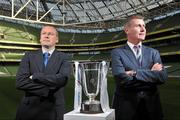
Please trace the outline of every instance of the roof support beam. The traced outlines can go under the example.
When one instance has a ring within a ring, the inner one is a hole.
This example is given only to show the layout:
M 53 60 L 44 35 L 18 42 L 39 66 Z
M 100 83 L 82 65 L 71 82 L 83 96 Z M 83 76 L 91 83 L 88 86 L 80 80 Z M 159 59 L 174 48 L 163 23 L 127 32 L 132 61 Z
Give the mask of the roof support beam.
M 79 18 L 74 10 L 71 6 L 71 4 L 67 1 L 66 1 L 68 5 L 71 9 L 78 21 L 80 21 Z
M 94 8 L 102 20 L 103 19 L 104 19 L 102 15 L 101 15 L 99 11 L 91 0 L 89 0 L 91 4 Z
M 25 3 L 27 4 L 23 4 L 25 5 L 23 6 L 17 11 L 15 15 L 12 14 L 12 17 L 16 17 L 27 5 L 33 0 L 29 0 Z M 14 8 L 14 4 L 13 5 L 13 9 Z M 14 0 L 13 1 L 13 3 L 14 3 Z
M 55 5 L 56 7 L 57 5 L 58 4 L 62 1 L 60 0 L 60 1 L 53 5 L 40 19 L 37 20 L 40 21 L 46 16 L 46 15 L 50 13 L 53 8 L 54 10 Z M 65 0 L 63 0 L 63 1 L 64 1 Z

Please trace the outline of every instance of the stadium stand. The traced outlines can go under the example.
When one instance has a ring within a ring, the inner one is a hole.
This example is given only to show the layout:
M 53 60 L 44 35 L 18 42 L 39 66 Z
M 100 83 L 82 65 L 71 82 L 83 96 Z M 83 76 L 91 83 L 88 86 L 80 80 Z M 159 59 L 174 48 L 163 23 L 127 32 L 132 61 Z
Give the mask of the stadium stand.
M 110 51 L 112 49 L 120 46 L 126 43 L 126 39 L 125 38 L 119 38 L 114 39 L 115 34 L 116 35 L 122 35 L 121 37 L 123 36 L 123 31 L 118 32 L 120 33 L 114 32 L 115 33 L 108 32 L 110 33 L 89 34 L 81 34 L 75 33 L 77 34 L 60 33 L 60 45 L 56 45 L 59 50 L 71 53 L 81 52 L 96 51 L 100 51 L 100 53 L 104 51 Z M 176 55 L 180 50 L 178 46 L 180 44 L 179 40 L 180 34 L 179 35 L 180 30 L 180 26 L 177 25 L 179 24 L 174 25 L 173 26 L 171 22 L 176 20 L 179 19 L 180 14 L 176 14 L 178 15 L 170 16 L 169 17 L 162 19 L 158 20 L 157 19 L 155 23 L 153 22 L 148 23 L 147 26 L 148 31 L 152 31 L 147 33 L 146 41 L 144 41 L 144 44 L 157 48 L 161 53 L 164 57 L 172 53 L 167 54 L 169 53 L 167 52 L 174 52 L 173 54 Z M 13 32 L 9 32 L 12 34 L 20 31 L 21 34 L 17 34 L 18 37 L 8 37 L 10 36 L 14 36 L 9 34 L 5 34 L 5 39 L 1 39 L 0 42 L 0 50 L 2 51 L 6 51 L 6 52 L 10 51 L 13 53 L 19 53 L 23 54 L 25 51 L 38 49 L 40 47 L 38 39 L 38 30 L 40 29 L 36 29 L 31 27 L 30 28 L 23 25 L 20 26 L 13 23 L 8 22 L 8 24 L 4 24 L 4 21 L 0 21 L 0 27 L 3 28 L 1 33 L 5 33 L 2 31 L 7 29 Z M 163 23 L 161 22 L 166 20 L 166 24 L 169 24 L 169 26 L 164 27 L 155 31 L 150 27 L 154 26 L 158 26 L 154 24 Z M 29 38 L 25 40 L 20 40 L 25 38 L 27 31 L 31 31 L 32 32 L 28 33 L 30 35 L 34 38 L 33 42 L 29 42 L 30 40 Z M 97 57 L 95 56 L 100 56 L 102 55 L 92 55 L 88 54 L 86 55 L 88 56 L 83 59 L 95 58 Z M 74 43 L 72 45 L 71 43 L 63 44 L 62 45 L 63 41 L 69 41 L 73 39 L 74 39 Z M 107 52 L 107 56 L 106 59 L 110 57 L 108 52 Z M 96 41 L 92 41 L 95 37 Z M 82 42 L 84 38 L 85 42 Z M 167 49 L 171 47 L 173 49 Z M 103 38 L 105 42 L 103 42 Z M 79 57 L 80 59 L 83 57 Z M 9 58 L 5 60 L 7 61 Z M 21 39 L 18 38 L 21 37 Z
M 31 27 L 26 26 L 21 24 L 17 24 L 5 21 L 0 20 L 0 33 L 3 33 L 4 37 L 3 35 L 3 40 L 1 36 L 1 40 L 15 41 L 26 42 L 37 42 L 38 33 L 39 33 L 37 29 L 34 29 Z
M 126 43 L 126 38 L 125 40 L 123 30 L 118 33 L 116 32 L 112 33 L 90 34 L 83 34 L 75 33 L 77 34 L 60 33 L 60 45 L 57 46 L 58 49 L 65 52 L 69 52 L 72 56 L 73 61 L 74 60 L 110 60 L 110 50 L 114 48 L 118 47 Z M 178 24 L 172 25 L 171 21 L 175 21 L 179 18 L 179 14 L 177 15 L 171 16 L 162 20 L 156 20 L 156 23 L 151 22 L 147 24 L 148 33 L 144 44 L 151 46 L 158 49 L 161 53 L 162 59 L 169 67 L 168 72 L 174 76 L 178 75 L 180 71 L 177 66 L 180 54 L 180 46 L 179 48 L 180 42 L 179 40 L 180 36 L 180 28 Z M 1 31 L 6 29 L 4 28 L 8 28 L 10 32 L 8 33 L 14 33 L 15 30 L 21 33 L 16 35 L 19 37 L 11 37 L 11 35 L 7 34 L 1 38 L 0 43 L 0 50 L 2 51 L 0 55 L 0 59 L 2 66 L 0 71 L 7 75 L 15 75 L 17 66 L 25 51 L 34 50 L 40 47 L 37 34 L 39 29 L 32 28 L 26 27 L 26 30 L 23 25 L 19 26 L 9 22 L 5 25 L 1 20 L 0 25 Z M 161 28 L 154 30 L 150 26 L 155 26 L 154 24 L 162 23 L 162 21 L 166 21 L 166 27 Z M 27 31 L 34 31 L 29 33 L 34 38 L 32 43 L 29 37 L 23 37 L 27 35 Z M 11 67 L 8 66 L 8 64 L 17 64 L 11 71 Z M 84 52 L 87 54 L 78 54 L 78 52 Z M 74 39 L 74 43 L 70 43 L 72 39 Z M 95 37 L 97 40 L 92 41 Z M 176 62 L 176 64 L 172 64 L 172 62 Z M 85 41 L 81 40 L 84 39 Z M 21 39 L 18 38 L 21 37 Z M 91 53 L 88 52 L 91 51 Z

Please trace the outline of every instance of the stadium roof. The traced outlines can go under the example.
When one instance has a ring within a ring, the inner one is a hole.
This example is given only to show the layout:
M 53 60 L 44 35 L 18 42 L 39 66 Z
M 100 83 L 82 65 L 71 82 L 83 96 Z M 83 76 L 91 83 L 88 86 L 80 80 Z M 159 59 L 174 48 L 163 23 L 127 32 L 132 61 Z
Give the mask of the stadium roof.
M 145 19 L 152 19 L 160 15 L 166 14 L 170 12 L 175 11 L 180 9 L 180 4 L 179 0 L 0 0 L 0 17 L 11 19 L 21 20 L 30 22 L 41 23 L 45 23 L 57 25 L 62 26 L 75 26 L 84 27 L 82 26 L 88 27 L 86 26 L 97 28 L 112 28 L 116 26 L 121 24 L 124 19 L 134 14 L 141 14 L 147 18 Z

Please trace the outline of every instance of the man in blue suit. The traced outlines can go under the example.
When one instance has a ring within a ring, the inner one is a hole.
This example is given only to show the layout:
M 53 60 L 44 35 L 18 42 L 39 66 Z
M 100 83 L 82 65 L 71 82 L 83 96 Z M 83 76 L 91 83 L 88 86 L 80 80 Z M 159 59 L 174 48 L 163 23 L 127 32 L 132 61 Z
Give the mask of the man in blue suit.
M 64 53 L 56 50 L 55 46 L 58 41 L 58 33 L 55 27 L 47 25 L 43 27 L 41 31 L 40 42 L 42 47 L 39 50 L 30 52 L 26 52 L 20 64 L 19 70 L 18 70 L 16 78 L 16 88 L 25 92 L 25 96 L 23 98 L 21 103 L 18 108 L 16 116 L 16 120 L 63 120 L 63 115 L 65 111 L 64 104 L 65 104 L 64 95 L 64 87 L 67 83 L 67 81 L 70 75 L 71 67 L 68 56 Z
M 124 27 L 125 32 L 127 35 L 127 44 L 119 48 L 114 49 L 111 53 L 112 61 L 112 72 L 115 79 L 116 85 L 113 101 L 113 107 L 115 110 L 116 120 L 163 120 L 163 115 L 159 95 L 157 85 L 163 84 L 167 78 L 167 74 L 164 68 L 158 51 L 152 48 L 142 45 L 142 41 L 145 39 L 146 33 L 144 18 L 141 16 L 135 15 L 137 16 L 131 16 L 127 21 Z

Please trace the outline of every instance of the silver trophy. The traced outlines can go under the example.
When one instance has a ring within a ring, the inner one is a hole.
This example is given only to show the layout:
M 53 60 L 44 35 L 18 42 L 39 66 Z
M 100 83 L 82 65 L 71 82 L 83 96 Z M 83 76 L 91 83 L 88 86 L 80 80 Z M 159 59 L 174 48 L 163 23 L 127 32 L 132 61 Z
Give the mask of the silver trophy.
M 75 62 L 75 81 L 76 79 L 75 86 L 75 104 L 74 109 L 81 112 L 82 113 L 87 113 L 91 114 L 96 113 L 101 113 L 109 109 L 109 103 L 107 89 L 106 90 L 107 85 L 107 81 L 106 77 L 108 69 L 108 63 L 107 63 L 104 61 L 100 62 Z M 81 91 L 84 91 L 84 94 L 81 93 Z M 97 97 L 101 100 L 96 99 Z

